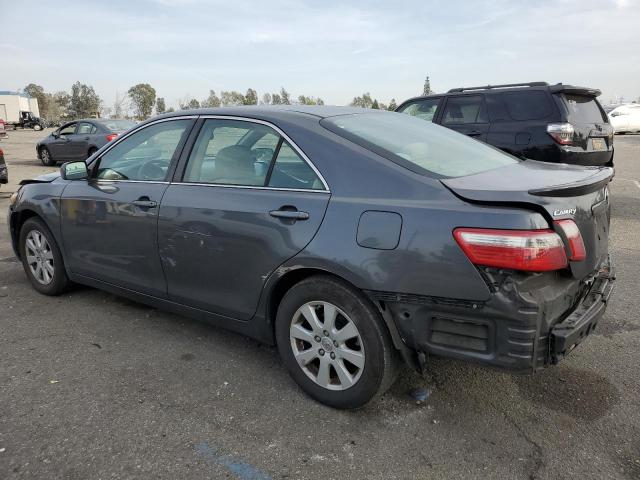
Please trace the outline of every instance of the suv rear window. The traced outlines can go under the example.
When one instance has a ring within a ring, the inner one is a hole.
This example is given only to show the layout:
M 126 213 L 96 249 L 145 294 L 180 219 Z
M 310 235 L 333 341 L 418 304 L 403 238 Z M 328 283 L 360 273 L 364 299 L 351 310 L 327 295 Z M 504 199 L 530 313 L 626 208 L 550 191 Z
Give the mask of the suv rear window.
M 506 154 L 495 148 L 454 131 L 409 115 L 379 112 L 375 113 L 352 114 L 325 118 L 320 123 L 329 130 L 416 173 L 439 177 L 458 177 L 478 173 L 519 162 L 516 158 Z
M 563 94 L 559 97 L 563 99 L 568 111 L 568 121 L 576 123 L 591 123 L 607 121 L 595 98 L 591 96 L 570 94 Z
M 542 119 L 548 117 L 552 112 L 551 104 L 546 93 L 542 91 L 531 90 L 533 91 L 510 92 L 506 92 L 502 94 L 503 101 L 511 118 L 518 121 Z

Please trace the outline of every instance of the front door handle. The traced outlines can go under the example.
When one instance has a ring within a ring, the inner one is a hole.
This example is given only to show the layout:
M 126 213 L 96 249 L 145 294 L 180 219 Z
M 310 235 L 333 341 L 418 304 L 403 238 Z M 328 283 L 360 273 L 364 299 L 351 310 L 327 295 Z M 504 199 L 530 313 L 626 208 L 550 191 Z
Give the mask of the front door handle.
M 470 136 L 477 136 L 482 135 L 482 132 L 475 130 L 474 131 L 468 132 L 467 135 Z
M 285 220 L 295 220 L 293 221 L 302 220 L 307 220 L 309 217 L 309 213 L 303 211 L 283 209 L 273 210 L 268 213 L 273 217 L 279 218 Z
M 153 208 L 157 206 L 157 202 L 151 200 L 147 197 L 140 197 L 140 198 L 136 200 L 131 202 L 131 204 L 136 206 L 142 209 L 146 209 Z

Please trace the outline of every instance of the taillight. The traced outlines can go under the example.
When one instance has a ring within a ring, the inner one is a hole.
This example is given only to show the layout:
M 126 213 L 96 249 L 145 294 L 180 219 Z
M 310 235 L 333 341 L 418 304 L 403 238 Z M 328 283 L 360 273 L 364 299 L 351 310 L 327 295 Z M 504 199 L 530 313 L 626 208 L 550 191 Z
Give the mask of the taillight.
M 472 263 L 479 265 L 518 270 L 540 272 L 558 270 L 566 267 L 568 263 L 563 242 L 559 235 L 550 229 L 538 230 L 506 230 L 471 228 L 458 228 L 453 231 L 455 239 Z
M 118 135 L 117 133 L 113 133 L 106 136 L 107 143 L 115 139 Z
M 572 144 L 574 133 L 574 128 L 572 124 L 568 123 L 559 123 L 555 124 L 551 124 L 547 125 L 547 133 L 559 144 L 564 145 L 568 145 Z
M 568 243 L 569 251 L 569 260 L 574 261 L 583 261 L 586 257 L 586 251 L 583 239 L 576 223 L 570 219 L 566 219 L 562 220 L 558 220 L 553 222 L 563 233 Z

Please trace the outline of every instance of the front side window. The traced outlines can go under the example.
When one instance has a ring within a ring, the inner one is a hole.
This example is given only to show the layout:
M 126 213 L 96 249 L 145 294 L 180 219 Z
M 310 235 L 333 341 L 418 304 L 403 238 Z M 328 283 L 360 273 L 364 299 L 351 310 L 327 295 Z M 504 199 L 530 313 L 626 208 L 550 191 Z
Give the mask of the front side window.
M 434 98 L 432 99 L 426 99 L 414 102 L 407 105 L 398 110 L 399 112 L 408 114 L 429 121 L 433 121 L 440 99 L 438 98 Z
M 448 98 L 446 104 L 443 119 L 443 124 L 464 124 L 487 123 L 486 108 L 484 102 L 483 96 L 479 95 L 465 95 L 467 96 L 452 97 Z
M 124 139 L 104 154 L 99 160 L 96 177 L 100 179 L 117 180 L 133 180 L 162 181 L 166 179 L 167 171 L 180 143 L 185 139 L 193 120 L 172 120 L 151 125 L 136 132 Z
M 449 129 L 408 115 L 397 115 L 390 113 L 372 113 L 343 115 L 322 119 L 321 124 L 327 129 L 414 172 L 439 177 L 458 177 L 482 172 L 518 162 L 516 158 L 506 154 L 499 150 Z
M 59 130 L 59 135 L 64 136 L 70 135 L 74 134 L 76 127 L 76 123 L 72 123 L 63 127 Z
M 265 125 L 245 121 L 217 119 L 207 119 L 203 125 L 189 158 L 183 178 L 183 182 L 224 185 L 311 189 L 323 189 L 323 186 L 311 168 L 275 130 Z

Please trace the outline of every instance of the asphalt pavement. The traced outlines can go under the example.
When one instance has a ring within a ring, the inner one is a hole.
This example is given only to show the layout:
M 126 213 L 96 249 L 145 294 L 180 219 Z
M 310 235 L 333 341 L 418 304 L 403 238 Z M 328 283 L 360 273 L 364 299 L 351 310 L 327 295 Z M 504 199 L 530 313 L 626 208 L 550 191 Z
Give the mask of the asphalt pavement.
M 0 479 L 124 479 L 135 478 L 198 479 L 422 479 L 489 478 L 512 479 L 640 479 L 640 283 L 640 135 L 616 136 L 616 176 L 611 187 L 613 207 L 611 251 L 619 276 L 605 317 L 596 331 L 561 364 L 533 376 L 515 376 L 455 361 L 431 358 L 426 379 L 406 370 L 385 397 L 361 411 L 348 412 L 329 409 L 307 398 L 285 372 L 275 349 L 238 335 L 82 286 L 56 299 L 39 294 L 29 286 L 21 265 L 12 256 L 4 212 L 0 217 Z M 0 187 L 0 210 L 6 212 L 9 192 L 15 189 L 18 180 L 56 169 L 41 166 L 35 155 L 34 143 L 47 132 L 18 131 L 2 142 L 12 184 Z M 418 405 L 408 392 L 417 387 L 427 388 L 427 401 Z

